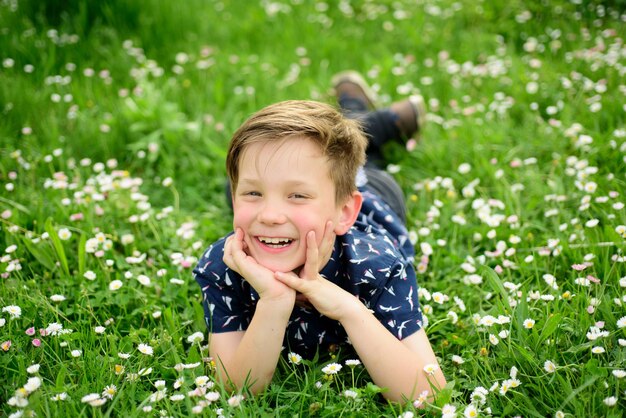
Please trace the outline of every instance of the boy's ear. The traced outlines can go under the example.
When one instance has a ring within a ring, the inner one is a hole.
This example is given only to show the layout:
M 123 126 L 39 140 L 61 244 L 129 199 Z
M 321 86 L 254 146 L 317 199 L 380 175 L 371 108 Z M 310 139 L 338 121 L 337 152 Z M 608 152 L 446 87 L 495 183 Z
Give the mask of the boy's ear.
M 341 204 L 339 208 L 340 212 L 338 221 L 335 227 L 334 231 L 336 235 L 345 235 L 352 226 L 356 220 L 362 204 L 363 198 L 359 191 L 354 191 L 351 196 L 346 199 L 343 204 Z

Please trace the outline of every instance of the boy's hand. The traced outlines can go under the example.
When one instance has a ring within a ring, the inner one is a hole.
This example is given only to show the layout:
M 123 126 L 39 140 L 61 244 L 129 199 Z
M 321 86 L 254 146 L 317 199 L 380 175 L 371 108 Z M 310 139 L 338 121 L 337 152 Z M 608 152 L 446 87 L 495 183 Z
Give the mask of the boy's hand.
M 295 301 L 295 290 L 276 280 L 272 271 L 257 263 L 255 259 L 246 253 L 245 248 L 246 244 L 243 240 L 243 231 L 238 227 L 233 235 L 227 238 L 224 250 L 224 255 L 223 259 L 226 265 L 246 279 L 257 292 L 262 299 L 265 298 L 283 301 L 290 303 L 292 308 Z
M 326 225 L 323 238 L 318 248 L 316 241 L 315 232 L 311 230 L 306 237 L 307 250 L 305 264 L 300 272 L 299 276 L 292 272 L 287 273 L 275 272 L 274 276 L 281 282 L 304 295 L 311 304 L 322 314 L 337 321 L 357 301 L 355 297 L 338 286 L 322 277 L 319 273 L 323 263 L 327 261 L 334 244 L 333 223 L 329 221 Z

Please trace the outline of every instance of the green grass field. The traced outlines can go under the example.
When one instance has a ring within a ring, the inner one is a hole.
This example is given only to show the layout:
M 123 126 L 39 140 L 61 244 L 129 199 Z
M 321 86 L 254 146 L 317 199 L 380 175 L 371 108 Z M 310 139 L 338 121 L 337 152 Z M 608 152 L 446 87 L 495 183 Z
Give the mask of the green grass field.
M 626 40 L 626 2 L 566 1 L 337 0 L 185 1 L 65 1 L 3 0 L 0 5 L 0 415 L 7 416 L 328 416 L 524 416 L 549 417 L 623 416 L 626 409 Z M 421 303 L 428 320 L 427 331 L 449 384 L 432 403 L 387 404 L 361 365 L 348 366 L 345 352 L 295 364 L 283 358 L 273 383 L 262 396 L 226 392 L 213 380 L 200 294 L 190 272 L 205 247 L 232 228 L 224 192 L 226 147 L 232 133 L 254 110 L 283 99 L 314 99 L 331 103 L 331 75 L 346 68 L 360 70 L 378 93 L 381 106 L 419 92 L 428 102 L 428 123 L 414 151 L 391 143 L 386 150 L 389 168 L 406 192 L 411 235 L 415 242 Z M 332 361 L 344 366 L 337 375 L 326 375 L 321 369 Z

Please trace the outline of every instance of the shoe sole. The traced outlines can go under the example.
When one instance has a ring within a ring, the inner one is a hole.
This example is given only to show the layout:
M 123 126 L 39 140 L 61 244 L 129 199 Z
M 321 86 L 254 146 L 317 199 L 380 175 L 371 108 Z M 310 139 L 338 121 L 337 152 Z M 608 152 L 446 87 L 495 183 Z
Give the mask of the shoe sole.
M 417 118 L 417 128 L 416 133 L 419 134 L 422 130 L 426 122 L 426 108 L 424 98 L 420 95 L 411 95 L 408 99 L 412 106 L 414 111 Z
M 332 77 L 331 82 L 336 93 L 336 88 L 342 83 L 351 83 L 358 86 L 362 90 L 365 97 L 367 101 L 368 106 L 373 109 L 377 109 L 377 95 L 371 88 L 361 74 L 355 71 L 351 70 L 347 70 L 336 74 Z

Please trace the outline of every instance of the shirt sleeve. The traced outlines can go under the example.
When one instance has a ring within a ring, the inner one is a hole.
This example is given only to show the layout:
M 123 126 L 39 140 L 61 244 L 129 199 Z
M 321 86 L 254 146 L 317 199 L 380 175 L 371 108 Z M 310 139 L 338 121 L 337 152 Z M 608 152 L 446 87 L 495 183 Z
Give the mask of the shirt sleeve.
M 202 290 L 202 302 L 205 314 L 205 320 L 209 333 L 219 333 L 235 331 L 242 331 L 248 328 L 254 309 L 254 305 L 249 284 L 238 274 L 228 268 L 223 261 L 224 238 L 207 249 L 193 271 L 193 275 Z
M 416 332 L 422 328 L 422 314 L 418 299 L 418 288 L 415 271 L 413 267 L 410 263 L 397 260 L 392 267 L 386 283 L 382 287 L 379 296 L 375 302 L 369 305 L 373 309 L 375 315 L 386 328 L 400 340 L 401 340 Z

